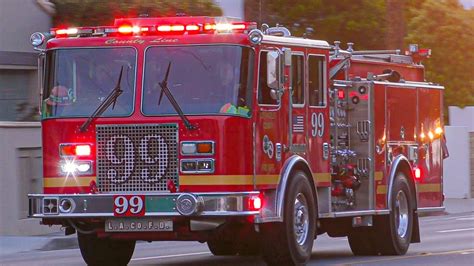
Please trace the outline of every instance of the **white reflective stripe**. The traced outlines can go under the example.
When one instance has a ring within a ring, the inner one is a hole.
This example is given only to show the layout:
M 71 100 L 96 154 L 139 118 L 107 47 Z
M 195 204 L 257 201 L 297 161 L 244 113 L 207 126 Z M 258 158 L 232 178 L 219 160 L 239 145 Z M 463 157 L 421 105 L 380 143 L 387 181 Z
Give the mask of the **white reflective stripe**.
M 180 254 L 169 255 L 157 256 L 150 257 L 136 258 L 130 260 L 132 261 L 138 261 L 156 259 L 160 259 L 171 258 L 188 256 L 205 255 L 209 255 L 212 253 L 208 252 L 198 252 L 194 253 L 190 253 Z

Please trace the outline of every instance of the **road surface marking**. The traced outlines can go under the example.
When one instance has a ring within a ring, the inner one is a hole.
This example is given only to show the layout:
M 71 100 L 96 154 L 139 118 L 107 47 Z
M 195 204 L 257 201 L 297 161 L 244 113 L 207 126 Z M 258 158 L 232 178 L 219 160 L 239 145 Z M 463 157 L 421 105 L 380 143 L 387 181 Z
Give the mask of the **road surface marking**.
M 474 220 L 474 216 L 470 217 L 461 218 L 455 219 L 461 221 L 470 220 Z
M 162 259 L 178 257 L 190 256 L 201 255 L 211 254 L 211 252 L 197 252 L 196 253 L 192 253 L 178 254 L 170 255 L 156 256 L 150 257 L 136 258 L 130 260 L 132 261 L 137 261 L 155 259 Z
M 398 260 L 414 258 L 420 257 L 433 256 L 441 255 L 458 254 L 462 254 L 468 252 L 474 252 L 474 249 L 469 249 L 467 250 L 460 250 L 443 252 L 433 253 L 424 253 L 416 255 L 406 256 L 399 256 L 390 258 L 373 260 L 357 261 L 349 263 L 337 264 L 340 265 L 349 265 L 360 264 L 375 263 L 387 261 L 391 261 Z
M 454 232 L 469 231 L 474 230 L 474 228 L 465 228 L 461 229 L 456 229 L 448 230 L 436 231 L 439 233 L 445 233 Z
M 421 220 L 424 222 L 436 222 L 441 221 L 456 220 L 464 218 L 467 218 L 474 219 L 474 216 L 472 215 L 464 215 L 466 216 L 462 216 L 446 217 L 442 218 L 434 217 L 435 218 L 430 217 L 427 220 L 424 216 Z

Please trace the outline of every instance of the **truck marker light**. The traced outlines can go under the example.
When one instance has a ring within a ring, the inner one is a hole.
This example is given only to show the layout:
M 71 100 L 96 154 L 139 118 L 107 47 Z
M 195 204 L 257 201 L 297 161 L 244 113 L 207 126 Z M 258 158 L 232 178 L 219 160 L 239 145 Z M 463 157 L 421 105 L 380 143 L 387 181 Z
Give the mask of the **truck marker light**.
M 260 196 L 253 196 L 249 198 L 249 209 L 253 211 L 257 211 L 261 209 L 263 204 L 262 205 L 262 200 Z
M 437 127 L 435 130 L 435 134 L 440 135 L 444 132 L 443 131 L 441 127 Z
M 203 153 L 207 154 L 212 153 L 212 143 L 210 142 L 204 142 L 200 143 L 197 143 L 197 153 Z
M 414 175 L 416 180 L 420 180 L 421 178 L 421 169 L 417 167 L 415 167 L 414 170 Z
M 434 139 L 434 136 L 432 132 L 430 131 L 429 130 L 428 135 L 429 139 L 432 140 Z
M 75 148 L 75 155 L 80 156 L 90 156 L 91 154 L 91 149 L 90 145 L 77 145 Z
M 340 99 L 344 99 L 345 98 L 345 94 L 343 90 L 338 90 L 338 98 Z
M 425 139 L 425 135 L 423 131 L 420 135 L 420 139 L 423 140 Z

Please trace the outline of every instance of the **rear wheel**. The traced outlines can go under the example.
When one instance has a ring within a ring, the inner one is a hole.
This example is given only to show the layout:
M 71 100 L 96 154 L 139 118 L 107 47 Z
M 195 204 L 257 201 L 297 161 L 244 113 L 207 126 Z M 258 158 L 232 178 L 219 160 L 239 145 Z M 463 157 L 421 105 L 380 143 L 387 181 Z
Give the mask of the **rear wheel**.
M 233 240 L 227 239 L 209 239 L 207 242 L 208 247 L 212 254 L 218 256 L 229 256 L 236 255 L 237 253 L 237 249 L 236 245 Z
M 84 234 L 78 233 L 78 242 L 82 256 L 87 265 L 127 265 L 132 257 L 135 247 L 135 240 L 117 240 L 106 238 L 99 238 L 94 234 Z
M 316 210 L 314 198 L 311 188 L 311 185 L 306 176 L 303 172 L 297 171 L 290 177 L 287 190 L 285 193 L 285 200 L 283 218 L 283 223 L 272 223 L 262 224 L 262 233 L 263 241 L 262 247 L 264 260 L 270 265 L 304 265 L 311 257 L 313 243 L 315 234 L 316 216 Z
M 413 221 L 414 217 L 413 212 L 413 196 L 410 191 L 409 184 L 406 175 L 399 171 L 393 184 L 391 194 L 391 213 L 387 216 L 376 217 L 375 223 L 378 236 L 385 236 L 376 238 L 379 250 L 382 255 L 402 255 L 406 253 L 410 243 L 413 230 Z

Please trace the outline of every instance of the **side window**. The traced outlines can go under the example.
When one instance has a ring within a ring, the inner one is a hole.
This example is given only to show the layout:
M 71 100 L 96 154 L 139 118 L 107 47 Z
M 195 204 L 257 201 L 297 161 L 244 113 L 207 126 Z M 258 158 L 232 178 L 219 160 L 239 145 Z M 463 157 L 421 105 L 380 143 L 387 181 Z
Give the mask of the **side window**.
M 304 56 L 302 55 L 292 55 L 292 83 L 293 93 L 292 98 L 293 104 L 304 104 Z
M 325 106 L 325 102 L 324 73 L 324 57 L 320 56 L 309 56 L 308 62 L 309 72 L 309 85 L 308 83 L 309 91 L 309 102 L 310 106 Z
M 278 105 L 278 102 L 272 98 L 270 93 L 271 89 L 267 85 L 267 52 L 263 50 L 260 54 L 259 62 L 260 62 L 259 74 L 258 95 L 258 104 Z

